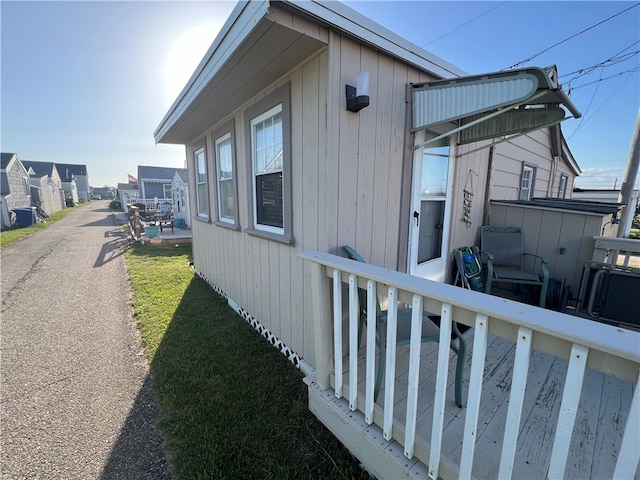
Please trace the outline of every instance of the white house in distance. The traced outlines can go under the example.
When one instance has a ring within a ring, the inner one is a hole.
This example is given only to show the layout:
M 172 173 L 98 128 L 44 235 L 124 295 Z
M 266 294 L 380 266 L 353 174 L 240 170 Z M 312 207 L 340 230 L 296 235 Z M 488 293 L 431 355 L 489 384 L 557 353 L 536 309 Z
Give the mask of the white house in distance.
M 316 294 L 319 284 L 305 252 L 314 251 L 342 256 L 342 246 L 351 245 L 372 265 L 440 282 L 451 280 L 451 253 L 456 247 L 478 244 L 478 226 L 491 222 L 492 200 L 528 201 L 538 197 L 567 197 L 580 170 L 564 139 L 558 122 L 581 114 L 558 85 L 556 68 L 531 68 L 471 75 L 410 43 L 339 3 L 253 1 L 238 4 L 187 84 L 156 129 L 155 142 L 186 145 L 194 267 L 245 318 L 307 374 L 314 411 L 379 478 L 389 477 L 390 459 L 362 441 L 362 432 L 349 431 L 349 418 L 331 409 L 337 395 L 317 393 L 333 389 L 325 346 L 332 345 L 331 331 L 322 328 Z M 525 246 L 545 246 L 544 232 L 534 225 L 525 238 Z M 428 447 L 418 458 L 428 464 Z M 511 223 L 522 222 L 522 216 L 507 218 Z
M 175 170 L 171 184 L 172 198 L 172 209 L 175 220 L 181 219 L 180 223 L 186 227 L 190 226 L 190 217 L 188 179 L 187 168 L 182 169 L 175 169 Z
M 27 169 L 25 168 L 17 154 L 2 152 L 1 156 L 0 173 L 0 214 L 1 224 L 3 228 L 11 227 L 10 210 L 16 208 L 30 207 L 31 203 L 29 176 Z

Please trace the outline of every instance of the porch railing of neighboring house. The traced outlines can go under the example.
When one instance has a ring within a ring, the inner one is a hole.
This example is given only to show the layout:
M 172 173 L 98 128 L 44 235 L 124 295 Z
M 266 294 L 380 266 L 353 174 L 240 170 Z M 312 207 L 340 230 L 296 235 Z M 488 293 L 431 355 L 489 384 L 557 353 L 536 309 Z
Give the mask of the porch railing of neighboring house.
M 166 204 L 172 204 L 172 198 L 131 198 L 131 203 L 139 204 L 143 204 L 148 209 L 155 209 L 160 208 L 161 205 Z
M 594 236 L 595 243 L 592 261 L 625 266 L 633 266 L 633 257 L 639 257 L 636 261 L 640 261 L 640 244 L 640 240 L 627 238 L 608 237 Z
M 563 478 L 586 367 L 615 376 L 636 385 L 613 478 L 630 478 L 634 476 L 639 457 L 640 389 L 638 385 L 640 374 L 640 333 L 595 322 L 416 277 L 322 252 L 308 251 L 299 255 L 308 262 L 311 271 L 316 361 L 316 383 L 323 389 L 331 387 L 332 377 L 336 398 L 345 397 L 351 410 L 362 412 L 368 424 L 377 423 L 386 439 L 399 441 L 408 459 L 414 456 L 418 386 L 420 363 L 421 311 L 426 310 L 441 314 L 441 324 L 432 427 L 427 456 L 422 462 L 428 465 L 430 478 L 449 477 L 471 478 L 485 361 L 488 333 L 497 335 L 517 343 L 502 450 L 500 456 L 498 478 L 509 478 L 513 465 L 531 352 L 535 349 L 569 360 L 565 384 L 548 471 L 548 478 Z M 465 425 L 461 459 L 458 472 L 452 471 L 441 450 L 452 318 L 459 323 L 474 327 L 470 380 L 465 411 Z M 414 314 L 412 321 L 407 394 L 406 419 L 401 428 L 394 427 L 395 335 L 396 302 L 413 306 Z M 374 413 L 375 329 L 376 295 L 388 297 L 387 354 L 382 417 Z M 369 304 L 367 324 L 366 371 L 364 400 L 357 390 L 358 320 L 358 287 L 366 290 Z M 348 308 L 348 327 L 343 324 L 343 301 Z M 343 380 L 343 353 L 348 370 Z M 343 382 L 349 386 L 343 392 Z

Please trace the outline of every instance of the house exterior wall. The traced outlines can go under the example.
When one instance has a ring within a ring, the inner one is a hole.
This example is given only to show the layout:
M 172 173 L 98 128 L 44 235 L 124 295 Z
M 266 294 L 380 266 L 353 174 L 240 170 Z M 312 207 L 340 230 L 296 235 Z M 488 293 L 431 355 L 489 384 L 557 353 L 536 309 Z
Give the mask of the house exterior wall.
M 310 274 L 296 254 L 305 250 L 340 252 L 342 245 L 348 244 L 359 250 L 368 261 L 393 269 L 398 269 L 398 253 L 400 244 L 402 187 L 407 158 L 411 159 L 410 139 L 405 98 L 408 83 L 429 80 L 424 73 L 330 31 L 328 47 L 296 67 L 260 95 L 243 105 L 233 113 L 236 140 L 235 144 L 240 232 L 193 217 L 192 226 L 195 266 L 210 280 L 309 363 L 314 363 L 313 328 L 311 318 Z M 291 132 L 293 229 L 296 244 L 292 246 L 246 234 L 248 211 L 252 208 L 243 114 L 246 109 L 286 83 L 290 84 L 292 128 Z M 344 84 L 354 84 L 358 70 L 369 70 L 371 79 L 370 106 L 356 114 L 346 110 Z M 214 169 L 211 132 L 230 120 L 226 117 L 187 146 L 187 158 L 192 160 L 195 149 L 206 139 L 209 197 L 212 215 L 216 212 L 215 182 L 211 181 Z M 195 179 L 193 165 L 189 165 L 190 203 L 195 204 Z
M 535 168 L 533 192 L 531 198 L 538 197 L 546 197 L 551 179 L 552 156 L 550 135 L 548 129 L 542 129 L 496 145 L 494 156 L 490 198 L 504 200 L 515 200 L 519 198 L 520 190 L 520 180 L 524 163 Z
M 615 232 L 610 226 L 611 215 L 530 207 L 521 205 L 491 204 L 492 224 L 520 226 L 523 230 L 524 251 L 542 256 L 547 260 L 550 277 L 570 285 L 573 295 L 578 295 L 584 263 L 592 260 L 594 245 L 593 236 L 615 236 Z
M 333 31 L 319 34 L 328 38 L 327 48 L 308 58 L 265 90 L 213 125 L 203 126 L 203 133 L 187 145 L 190 204 L 197 205 L 193 154 L 204 142 L 207 162 L 209 203 L 212 220 L 205 221 L 191 214 L 195 267 L 208 279 L 310 364 L 314 363 L 313 327 L 311 318 L 310 273 L 296 254 L 306 250 L 317 250 L 340 254 L 342 245 L 353 246 L 369 263 L 405 272 L 410 212 L 412 161 L 411 106 L 406 85 L 434 79 L 426 73 Z M 287 245 L 247 233 L 252 203 L 250 168 L 247 159 L 244 111 L 287 83 L 290 85 L 293 228 L 294 245 Z M 450 248 L 477 243 L 477 227 L 482 224 L 487 200 L 485 193 L 490 162 L 489 148 L 478 150 L 478 144 L 454 147 L 456 158 Z M 549 134 L 537 132 L 493 148 L 495 176 L 490 179 L 500 198 L 516 199 L 523 156 L 536 167 L 536 195 L 545 196 L 549 183 Z M 212 132 L 232 120 L 234 127 L 239 229 L 225 228 L 216 223 L 216 200 Z M 354 84 L 358 70 L 368 70 L 370 75 L 370 105 L 357 113 L 347 112 L 344 85 Z M 469 223 L 463 221 L 463 188 L 467 187 L 474 193 Z M 317 24 L 312 34 L 318 36 Z
M 80 202 L 85 202 L 90 200 L 90 192 L 89 177 L 86 175 L 75 175 L 76 186 L 78 193 L 78 198 Z
M 19 160 L 17 160 L 9 164 L 3 175 L 5 175 L 6 182 L 1 182 L 8 187 L 8 191 L 2 191 L 1 193 L 5 198 L 5 203 L 8 209 L 28 207 L 31 203 L 29 176 Z
M 172 193 L 172 202 L 173 214 L 175 218 L 180 218 L 184 220 L 188 228 L 191 224 L 191 217 L 189 205 L 190 205 L 188 184 L 184 182 L 178 173 L 176 173 L 173 178 L 171 185 Z
M 157 181 L 159 180 L 151 180 L 139 179 L 142 196 L 141 198 L 152 199 L 156 197 L 159 199 L 165 199 L 165 190 L 164 185 L 170 185 L 171 181 L 169 180 Z

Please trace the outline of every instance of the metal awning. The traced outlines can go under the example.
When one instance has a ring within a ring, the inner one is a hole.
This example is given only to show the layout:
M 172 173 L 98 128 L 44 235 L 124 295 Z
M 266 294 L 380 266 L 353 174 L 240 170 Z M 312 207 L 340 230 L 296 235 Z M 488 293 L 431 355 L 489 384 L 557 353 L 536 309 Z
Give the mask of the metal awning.
M 447 79 L 412 85 L 413 107 L 413 131 L 425 129 L 434 131 L 440 135 L 419 146 L 459 132 L 458 143 L 469 143 L 482 140 L 527 132 L 554 125 L 570 117 L 565 117 L 565 107 L 575 119 L 582 115 L 568 97 L 557 80 L 557 71 L 555 66 L 543 68 L 533 67 L 494 73 Z

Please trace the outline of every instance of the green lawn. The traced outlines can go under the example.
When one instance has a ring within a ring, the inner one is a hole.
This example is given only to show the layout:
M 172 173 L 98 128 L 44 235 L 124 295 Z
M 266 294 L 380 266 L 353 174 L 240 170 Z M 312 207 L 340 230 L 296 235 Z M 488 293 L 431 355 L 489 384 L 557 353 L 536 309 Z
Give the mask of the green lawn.
M 126 260 L 134 294 L 134 307 L 146 354 L 149 360 L 161 414 L 160 427 L 166 437 L 173 470 L 179 479 L 336 479 L 369 478 L 360 468 L 357 461 L 307 409 L 307 389 L 300 372 L 282 355 L 232 310 L 189 266 L 191 248 L 189 244 L 173 245 L 137 244 L 127 249 Z

